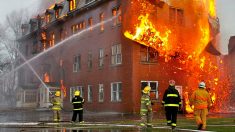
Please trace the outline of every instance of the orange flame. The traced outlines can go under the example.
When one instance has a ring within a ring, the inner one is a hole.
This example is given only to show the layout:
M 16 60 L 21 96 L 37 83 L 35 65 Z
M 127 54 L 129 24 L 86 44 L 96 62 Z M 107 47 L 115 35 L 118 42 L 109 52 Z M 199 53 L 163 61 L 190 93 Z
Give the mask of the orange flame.
M 48 73 L 46 72 L 44 75 L 44 82 L 50 82 L 50 77 Z
M 185 90 L 184 98 L 186 111 L 190 113 L 194 110 L 189 106 L 189 98 L 191 91 L 197 88 L 198 82 L 205 81 L 208 87 L 216 88 L 211 95 L 212 100 L 216 103 L 213 103 L 218 106 L 223 103 L 216 102 L 220 97 L 224 97 L 229 93 L 218 94 L 220 93 L 218 89 L 224 85 L 220 76 L 218 64 L 219 64 L 216 57 L 211 55 L 206 52 L 206 48 L 213 38 L 214 32 L 213 28 L 219 28 L 218 23 L 214 23 L 215 25 L 211 25 L 211 19 L 216 19 L 215 0 L 204 0 L 200 1 L 186 0 L 184 4 L 188 4 L 187 6 L 178 4 L 172 0 L 170 0 L 167 2 L 163 2 L 166 6 L 158 6 L 158 4 L 153 2 L 148 2 L 151 0 L 131 0 L 130 12 L 136 12 L 133 14 L 129 14 L 128 18 L 132 18 L 127 21 L 128 25 L 134 25 L 134 29 L 132 26 L 129 30 L 128 26 L 123 35 L 128 38 L 138 43 L 152 48 L 158 51 L 160 57 L 164 58 L 166 62 L 173 60 L 179 63 L 175 69 L 179 70 L 184 71 L 189 83 L 185 84 L 189 89 Z M 166 16 L 161 14 L 167 14 L 168 13 L 170 18 L 162 18 Z M 183 22 L 185 19 L 185 25 L 179 25 L 179 22 Z M 178 18 L 183 18 L 182 21 L 178 21 Z M 178 8 L 173 8 L 175 3 Z M 169 23 L 169 19 L 173 19 L 174 20 Z M 177 73 L 177 71 L 172 71 L 172 73 Z M 220 65 L 224 62 L 220 61 Z M 138 18 L 138 22 L 137 23 L 136 18 Z M 169 14 L 169 8 L 171 12 Z M 191 22 L 192 26 L 189 26 Z
M 143 45 L 151 47 L 159 51 L 159 54 L 163 56 L 166 53 L 170 53 L 168 52 L 172 49 L 170 46 L 168 42 L 168 39 L 169 35 L 171 32 L 170 30 L 166 30 L 164 33 L 160 33 L 149 20 L 149 18 L 148 20 L 149 14 L 145 14 L 147 15 L 140 15 L 138 18 L 139 21 L 140 19 L 140 24 L 136 26 L 136 30 L 134 34 L 133 35 L 130 31 L 126 31 L 124 34 L 126 37 L 139 43 Z M 163 34 L 165 35 L 162 35 Z

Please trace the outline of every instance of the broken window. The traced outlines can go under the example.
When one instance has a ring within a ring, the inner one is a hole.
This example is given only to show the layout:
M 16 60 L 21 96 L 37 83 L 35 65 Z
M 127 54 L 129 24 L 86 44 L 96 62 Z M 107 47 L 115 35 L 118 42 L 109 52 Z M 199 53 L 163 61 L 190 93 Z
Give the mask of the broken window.
M 76 0 L 69 0 L 69 11 L 72 11 L 76 9 Z
M 55 10 L 55 18 L 58 19 L 59 17 L 59 15 L 60 9 L 56 9 L 58 10 Z
M 50 34 L 49 46 L 51 47 L 55 45 L 55 34 L 53 32 L 51 33 Z
M 46 14 L 45 19 L 46 23 L 49 23 L 51 20 L 51 15 L 50 14 Z
M 42 32 L 41 34 L 41 38 L 42 48 L 44 50 L 46 50 L 47 46 L 47 39 L 46 32 Z
M 115 25 L 120 24 L 122 19 L 121 14 L 121 8 L 120 7 L 116 7 L 112 9 L 112 16 L 115 17 L 117 17 L 113 19 L 113 26 L 117 26 Z
M 158 58 L 158 54 L 157 50 L 153 49 L 153 48 L 142 45 L 140 45 L 140 60 L 141 62 L 156 63 Z

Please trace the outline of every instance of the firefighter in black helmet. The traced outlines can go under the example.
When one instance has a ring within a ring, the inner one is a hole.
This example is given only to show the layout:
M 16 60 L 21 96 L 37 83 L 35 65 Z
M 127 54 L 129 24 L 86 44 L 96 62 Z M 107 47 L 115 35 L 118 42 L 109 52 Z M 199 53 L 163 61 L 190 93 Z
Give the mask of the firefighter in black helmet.
M 162 104 L 165 108 L 165 112 L 167 121 L 167 125 L 172 127 L 173 130 L 176 127 L 177 115 L 179 109 L 181 109 L 181 98 L 179 94 L 178 90 L 175 89 L 175 82 L 174 80 L 170 80 L 169 83 L 168 89 L 166 89 L 163 97 Z

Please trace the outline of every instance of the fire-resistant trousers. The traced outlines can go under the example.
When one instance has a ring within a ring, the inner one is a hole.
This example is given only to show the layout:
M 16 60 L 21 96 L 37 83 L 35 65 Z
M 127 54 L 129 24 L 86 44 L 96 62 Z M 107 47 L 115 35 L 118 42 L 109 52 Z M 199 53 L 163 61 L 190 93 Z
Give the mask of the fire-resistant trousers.
M 60 114 L 61 114 L 60 110 L 53 110 L 53 117 L 54 121 L 60 121 L 61 117 L 60 119 Z
M 79 117 L 79 122 L 82 122 L 83 120 L 83 110 L 73 110 L 73 114 L 72 121 L 75 122 L 78 114 Z
M 153 118 L 152 110 L 151 112 L 141 113 L 141 122 L 145 124 L 145 125 L 151 125 L 152 121 L 152 116 Z M 146 124 L 146 123 L 147 123 L 148 124 Z
M 174 107 L 169 106 L 165 107 L 165 113 L 166 111 L 165 115 L 166 113 L 167 124 L 172 126 L 175 127 L 176 127 L 177 118 L 178 108 L 179 107 Z
M 206 117 L 208 114 L 208 109 L 207 108 L 205 109 L 195 109 L 194 112 L 196 122 L 198 126 L 201 124 L 202 124 L 202 129 L 206 129 Z

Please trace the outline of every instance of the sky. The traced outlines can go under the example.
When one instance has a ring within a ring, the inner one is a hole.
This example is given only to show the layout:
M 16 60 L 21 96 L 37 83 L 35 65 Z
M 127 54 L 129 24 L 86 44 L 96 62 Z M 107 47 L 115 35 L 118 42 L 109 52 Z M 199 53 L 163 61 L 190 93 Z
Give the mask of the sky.
M 217 2 L 216 7 L 217 5 L 217 14 L 220 20 L 221 32 L 221 36 L 220 47 L 221 47 L 220 51 L 225 54 L 227 53 L 227 46 L 230 36 L 235 36 L 235 0 L 216 0 Z M 27 8 L 29 12 L 34 12 L 36 9 L 38 5 L 40 0 L 0 0 L 0 23 L 3 23 L 5 20 L 6 15 L 10 13 L 11 11 L 20 9 L 24 8 L 23 9 Z M 50 1 L 56 1 L 54 0 L 47 0 Z

